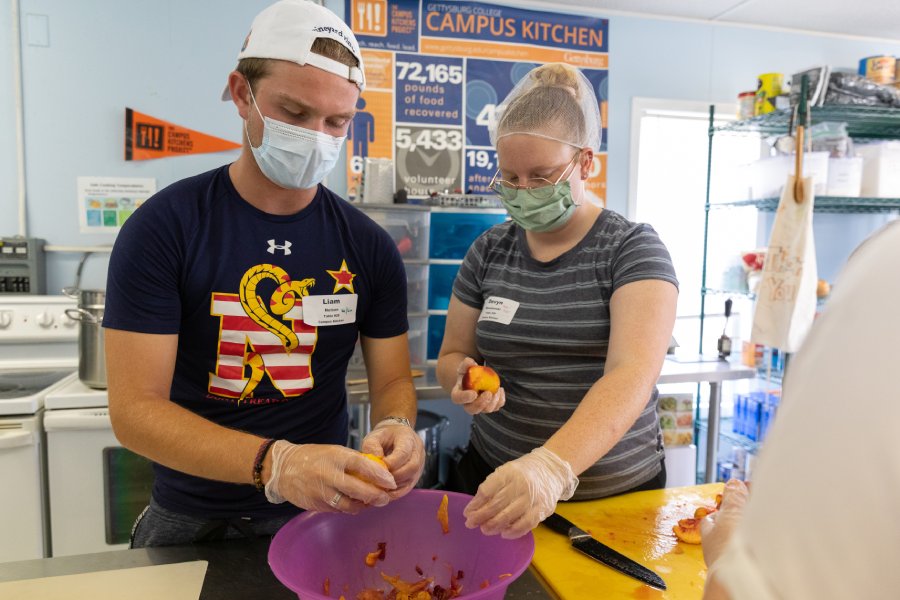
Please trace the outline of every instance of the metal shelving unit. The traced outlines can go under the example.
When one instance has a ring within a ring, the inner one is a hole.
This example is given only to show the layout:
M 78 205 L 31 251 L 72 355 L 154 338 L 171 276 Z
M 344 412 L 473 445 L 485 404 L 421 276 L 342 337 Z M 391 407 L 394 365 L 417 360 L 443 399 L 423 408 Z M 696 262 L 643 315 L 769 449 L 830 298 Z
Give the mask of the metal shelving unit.
M 733 290 L 708 286 L 708 271 L 710 232 L 710 216 L 722 211 L 747 209 L 765 212 L 775 212 L 780 198 L 741 199 L 735 201 L 715 202 L 711 190 L 714 138 L 721 134 L 758 134 L 763 135 L 788 134 L 791 124 L 792 110 L 782 110 L 745 120 L 716 124 L 714 107 L 710 106 L 708 136 L 709 137 L 703 249 L 700 318 L 700 354 L 704 352 L 704 321 L 706 317 L 706 298 L 726 295 L 754 299 L 754 295 L 747 290 Z M 831 105 L 810 108 L 810 124 L 828 121 L 846 123 L 849 137 L 868 140 L 900 139 L 900 108 L 890 108 L 842 105 Z M 900 198 L 816 196 L 814 209 L 815 213 L 848 214 L 879 214 L 900 213 Z M 728 419 L 723 419 L 721 428 L 716 428 L 715 433 L 724 443 L 739 447 L 754 455 L 758 452 L 761 444 L 739 434 L 732 433 Z M 696 423 L 697 433 L 708 432 L 710 425 L 698 416 Z M 780 378 L 769 377 L 766 383 L 780 385 Z
M 708 137 L 707 188 L 706 192 L 700 318 L 700 344 L 699 353 L 703 354 L 703 342 L 706 294 L 723 292 L 707 287 L 707 269 L 710 213 L 717 210 L 751 207 L 763 212 L 774 212 L 778 207 L 779 198 L 750 199 L 726 202 L 714 202 L 711 196 L 713 141 L 716 134 L 729 133 L 787 134 L 790 130 L 792 110 L 784 109 L 741 121 L 733 121 L 715 125 L 715 107 L 710 105 Z M 848 135 L 857 139 L 900 139 L 900 108 L 893 108 L 846 105 L 829 105 L 810 108 L 810 120 L 812 124 L 828 121 L 847 122 Z M 900 211 L 900 198 L 881 198 L 821 196 L 815 198 L 814 212 L 819 213 L 852 214 L 892 213 Z

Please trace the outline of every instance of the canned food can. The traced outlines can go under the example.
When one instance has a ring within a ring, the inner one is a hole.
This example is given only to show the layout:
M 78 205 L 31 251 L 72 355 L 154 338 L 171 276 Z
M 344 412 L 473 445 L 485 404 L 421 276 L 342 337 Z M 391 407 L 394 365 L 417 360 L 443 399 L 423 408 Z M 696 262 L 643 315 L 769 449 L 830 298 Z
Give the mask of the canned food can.
M 872 81 L 881 84 L 891 84 L 896 80 L 898 63 L 894 56 L 881 55 L 883 56 L 872 56 L 861 59 L 859 65 L 859 74 Z
M 762 115 L 774 111 L 776 108 L 774 99 L 782 93 L 783 78 L 783 74 L 779 73 L 767 73 L 759 76 L 755 99 L 755 115 Z
M 743 120 L 748 119 L 754 116 L 755 112 L 755 91 L 746 91 L 738 94 L 738 119 Z

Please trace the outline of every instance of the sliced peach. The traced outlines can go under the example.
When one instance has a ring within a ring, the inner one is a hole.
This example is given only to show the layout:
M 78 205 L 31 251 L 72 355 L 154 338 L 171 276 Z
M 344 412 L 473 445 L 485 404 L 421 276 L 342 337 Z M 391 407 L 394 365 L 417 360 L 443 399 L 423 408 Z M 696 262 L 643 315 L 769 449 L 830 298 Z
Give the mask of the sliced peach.
M 363 456 L 368 459 L 379 464 L 386 469 L 388 469 L 387 465 L 383 458 L 373 454 L 369 453 L 363 453 Z
M 443 496 L 437 512 L 437 519 L 441 526 L 442 531 L 445 535 L 449 533 L 449 519 L 448 506 L 449 500 L 447 494 L 444 494 Z
M 369 567 L 374 567 L 377 561 L 385 559 L 386 553 L 386 542 L 379 542 L 377 546 L 378 548 L 376 551 L 368 553 L 365 558 L 365 564 Z
M 673 526 L 673 532 L 680 541 L 691 544 L 701 544 L 701 536 L 699 524 L 699 519 L 691 518 L 686 519 L 681 519 L 677 525 Z
M 382 466 L 385 470 L 389 470 L 384 460 L 380 457 L 376 455 L 367 453 L 361 453 L 361 455 L 367 459 L 377 463 Z M 348 473 L 360 479 L 369 483 L 373 483 L 369 479 L 365 477 L 360 473 L 353 470 L 348 470 Z
M 703 507 L 701 506 L 696 509 L 694 513 L 694 519 L 701 519 L 710 514 L 717 512 L 717 508 Z
M 715 499 L 715 503 L 716 509 L 719 509 L 721 505 L 723 497 L 723 494 L 716 494 Z
M 500 379 L 498 374 L 491 367 L 476 365 L 472 365 L 466 372 L 463 377 L 461 387 L 465 390 L 473 390 L 479 393 L 487 391 L 493 394 L 499 390 L 500 386 Z

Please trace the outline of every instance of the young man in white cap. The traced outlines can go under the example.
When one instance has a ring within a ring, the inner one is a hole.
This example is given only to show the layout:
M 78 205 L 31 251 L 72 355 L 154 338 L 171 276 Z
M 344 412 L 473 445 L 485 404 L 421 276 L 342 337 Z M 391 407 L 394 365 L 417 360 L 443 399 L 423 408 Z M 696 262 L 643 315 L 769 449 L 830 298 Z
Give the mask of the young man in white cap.
M 320 183 L 335 165 L 365 82 L 358 43 L 349 28 L 332 11 L 306 0 L 280 0 L 256 16 L 222 98 L 233 100 L 243 121 L 243 148 L 236 162 L 168 186 L 149 200 L 123 226 L 110 261 L 105 319 L 110 413 L 116 435 L 125 446 L 153 460 L 156 476 L 151 503 L 134 525 L 133 547 L 179 544 L 208 539 L 271 534 L 302 509 L 355 513 L 402 496 L 415 486 L 424 464 L 424 445 L 410 424 L 416 413 L 415 393 L 410 374 L 407 336 L 405 271 L 397 249 L 384 230 Z M 348 416 L 344 377 L 358 337 L 361 341 L 369 381 L 373 429 L 363 441 L 362 451 L 384 456 L 388 470 L 347 447 Z

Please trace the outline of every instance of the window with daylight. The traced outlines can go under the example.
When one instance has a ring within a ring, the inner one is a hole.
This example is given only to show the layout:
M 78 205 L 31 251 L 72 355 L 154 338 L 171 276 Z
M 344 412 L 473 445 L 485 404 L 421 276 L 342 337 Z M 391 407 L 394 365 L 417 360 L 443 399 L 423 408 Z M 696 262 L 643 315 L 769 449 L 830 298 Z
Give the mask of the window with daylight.
M 680 284 L 680 290 L 674 337 L 683 351 L 695 352 L 699 351 L 699 320 L 703 263 L 703 243 L 709 148 L 709 103 L 635 98 L 632 105 L 631 154 L 628 218 L 651 224 L 670 251 Z M 742 192 L 736 170 L 760 157 L 760 138 L 754 135 L 717 135 L 714 140 L 711 202 L 740 199 Z M 749 212 L 719 210 L 710 225 L 710 236 L 728 240 L 728 248 L 751 250 L 757 245 L 757 223 L 755 217 L 748 219 Z M 715 341 L 724 326 L 724 296 L 707 295 L 705 310 L 704 352 L 715 351 Z M 737 249 L 722 256 L 710 237 L 707 286 L 711 288 L 711 278 L 720 277 L 739 256 Z M 736 301 L 730 327 L 748 326 L 753 315 L 748 313 L 750 304 Z M 732 105 L 715 105 L 717 123 L 735 119 L 736 106 Z

